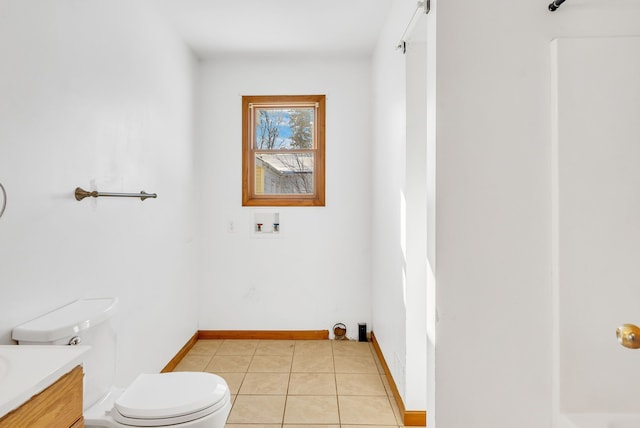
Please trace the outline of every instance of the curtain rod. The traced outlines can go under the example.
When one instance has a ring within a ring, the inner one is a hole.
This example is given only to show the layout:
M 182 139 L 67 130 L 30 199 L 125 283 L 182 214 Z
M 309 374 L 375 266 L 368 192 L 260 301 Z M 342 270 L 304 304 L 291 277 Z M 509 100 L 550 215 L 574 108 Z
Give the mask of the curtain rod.
M 551 3 L 550 3 L 548 7 L 549 11 L 553 12 L 557 10 L 560 6 L 561 4 L 565 2 L 565 0 L 555 0 Z
M 406 53 L 406 41 L 405 39 L 415 24 L 418 12 L 422 10 L 427 15 L 430 11 L 430 0 L 423 0 L 417 2 L 415 10 L 401 37 L 399 42 L 396 47 L 396 49 L 401 49 L 403 54 Z

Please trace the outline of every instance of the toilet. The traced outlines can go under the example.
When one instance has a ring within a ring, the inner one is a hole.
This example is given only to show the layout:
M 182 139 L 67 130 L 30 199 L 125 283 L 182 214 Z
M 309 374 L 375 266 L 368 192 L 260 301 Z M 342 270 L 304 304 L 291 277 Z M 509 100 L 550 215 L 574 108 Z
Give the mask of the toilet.
M 78 300 L 15 328 L 11 336 L 21 345 L 88 345 L 92 347 L 83 361 L 84 379 L 83 411 L 85 427 L 92 428 L 168 427 L 175 428 L 224 428 L 231 406 L 229 387 L 223 378 L 215 374 L 202 372 L 182 372 L 141 374 L 125 389 L 113 387 L 115 369 L 116 335 L 113 325 L 113 317 L 119 301 L 115 298 L 99 298 Z

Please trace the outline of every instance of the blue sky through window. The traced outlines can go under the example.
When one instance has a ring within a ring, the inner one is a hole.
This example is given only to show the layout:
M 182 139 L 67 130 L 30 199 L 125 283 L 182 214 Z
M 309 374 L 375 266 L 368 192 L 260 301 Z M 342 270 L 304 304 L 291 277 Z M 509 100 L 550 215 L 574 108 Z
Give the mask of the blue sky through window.
M 296 149 L 301 147 L 296 146 L 293 136 L 292 124 L 295 128 L 296 125 L 292 123 L 291 109 L 280 109 L 266 108 L 264 109 L 258 109 L 255 119 L 255 143 L 257 148 L 262 150 L 267 149 Z M 304 108 L 300 110 L 308 110 L 309 120 L 307 128 L 312 130 L 314 113 L 313 109 Z

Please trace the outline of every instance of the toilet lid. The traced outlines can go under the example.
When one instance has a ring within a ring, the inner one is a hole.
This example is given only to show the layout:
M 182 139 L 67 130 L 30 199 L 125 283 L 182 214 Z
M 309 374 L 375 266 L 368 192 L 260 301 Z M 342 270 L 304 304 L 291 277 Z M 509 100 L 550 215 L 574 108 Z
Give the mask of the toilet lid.
M 114 407 L 125 419 L 162 419 L 173 418 L 193 414 L 194 418 L 208 414 L 223 406 L 229 398 L 229 390 L 226 381 L 218 375 L 204 372 L 173 372 L 158 374 L 141 374 L 136 379 L 115 402 Z

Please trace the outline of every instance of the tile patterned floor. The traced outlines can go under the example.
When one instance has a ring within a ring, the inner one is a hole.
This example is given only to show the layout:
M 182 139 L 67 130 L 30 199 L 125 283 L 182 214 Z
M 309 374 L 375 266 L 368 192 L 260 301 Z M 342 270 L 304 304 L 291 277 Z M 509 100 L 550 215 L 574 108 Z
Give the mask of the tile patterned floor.
M 379 361 L 370 344 L 352 341 L 315 340 L 311 341 L 251 340 L 199 340 L 178 365 L 174 371 L 206 371 L 213 372 L 225 378 L 231 390 L 233 406 L 225 428 L 379 428 L 402 427 L 402 420 Z

